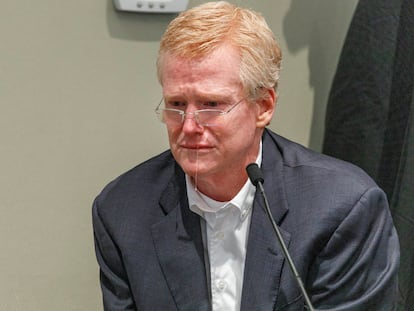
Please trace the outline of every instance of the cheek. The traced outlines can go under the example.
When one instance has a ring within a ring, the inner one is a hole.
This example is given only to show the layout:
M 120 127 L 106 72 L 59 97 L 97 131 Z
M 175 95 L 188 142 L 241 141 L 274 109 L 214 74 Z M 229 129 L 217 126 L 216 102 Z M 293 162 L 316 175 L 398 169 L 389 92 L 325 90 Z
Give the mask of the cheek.
M 232 131 L 241 135 L 242 135 L 251 131 L 254 132 L 256 128 L 256 119 L 254 113 L 249 110 L 242 114 L 234 117 L 228 124 L 228 129 Z
M 178 129 L 172 128 L 168 128 L 167 126 L 167 131 L 170 144 L 171 145 L 175 143 L 176 143 L 177 140 L 180 132 Z
M 256 121 L 253 115 L 247 116 L 247 115 L 243 117 L 245 118 L 241 118 L 236 121 L 232 123 L 231 127 L 228 132 L 231 137 L 231 141 L 236 145 L 235 148 L 239 148 L 243 146 L 248 147 L 252 142 L 255 138 L 257 132 Z

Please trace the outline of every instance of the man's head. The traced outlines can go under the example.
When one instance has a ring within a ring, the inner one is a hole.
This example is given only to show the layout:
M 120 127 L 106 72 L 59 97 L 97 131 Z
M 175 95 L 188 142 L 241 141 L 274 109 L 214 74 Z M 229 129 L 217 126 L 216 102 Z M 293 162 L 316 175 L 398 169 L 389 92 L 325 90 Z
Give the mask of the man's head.
M 240 70 L 240 79 L 247 95 L 255 100 L 262 89 L 273 88 L 276 92 L 278 84 L 281 60 L 281 50 L 266 22 L 260 14 L 251 10 L 238 7 L 223 1 L 206 3 L 188 10 L 182 13 L 170 23 L 161 40 L 157 64 L 158 78 L 162 85 L 162 77 L 163 59 L 166 52 L 187 58 L 201 58 L 210 53 L 226 41 L 237 49 L 241 57 Z
M 218 200 L 227 200 L 237 193 L 247 179 L 245 168 L 247 164 L 256 160 L 264 127 L 271 121 L 274 110 L 281 57 L 280 50 L 263 18 L 258 14 L 248 10 L 239 8 L 225 2 L 216 2 L 204 4 L 183 13 L 171 22 L 162 39 L 157 63 L 159 80 L 163 89 L 163 100 L 158 111 L 167 128 L 171 150 L 176 160 L 187 174 L 193 179 L 200 191 Z M 211 114 L 218 116 L 211 120 Z

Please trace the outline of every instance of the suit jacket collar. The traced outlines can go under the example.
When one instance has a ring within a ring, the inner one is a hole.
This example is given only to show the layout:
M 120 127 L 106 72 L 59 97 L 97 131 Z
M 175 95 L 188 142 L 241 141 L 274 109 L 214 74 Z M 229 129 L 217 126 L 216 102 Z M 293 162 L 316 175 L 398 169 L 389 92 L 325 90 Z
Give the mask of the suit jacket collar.
M 264 175 L 264 180 L 263 185 L 275 220 L 278 225 L 282 222 L 284 217 L 288 211 L 288 202 L 286 194 L 284 175 L 284 167 L 285 165 L 284 158 L 274 137 L 273 134 L 266 130 L 263 136 L 263 158 L 261 167 Z
M 152 225 L 152 235 L 158 258 L 159 263 L 162 269 L 178 310 L 187 311 L 206 311 L 210 310 L 210 303 L 204 258 L 204 249 L 202 239 L 200 221 L 199 216 L 190 211 L 186 194 L 184 174 L 180 168 L 176 164 L 175 173 L 171 181 L 162 194 L 160 200 L 161 207 L 167 214 L 160 222 Z
M 273 310 L 276 302 L 280 283 L 281 272 L 284 261 L 284 257 L 270 222 L 264 208 L 264 204 L 260 193 L 257 190 L 255 198 L 249 236 L 245 267 L 242 298 L 241 311 L 254 310 Z M 280 225 L 288 210 L 283 178 L 283 169 L 284 165 L 281 154 L 271 135 L 266 131 L 263 136 L 263 153 L 262 168 L 264 176 L 264 187 L 273 216 L 277 224 Z M 287 246 L 291 237 L 289 233 L 279 228 Z

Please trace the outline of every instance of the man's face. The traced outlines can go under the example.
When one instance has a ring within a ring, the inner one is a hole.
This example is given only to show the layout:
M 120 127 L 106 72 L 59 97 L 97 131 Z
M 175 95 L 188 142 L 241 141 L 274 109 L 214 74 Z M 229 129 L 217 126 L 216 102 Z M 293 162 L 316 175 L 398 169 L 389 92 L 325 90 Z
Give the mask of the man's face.
M 170 108 L 180 109 L 188 113 L 203 109 L 218 109 L 226 111 L 233 105 L 241 101 L 231 112 L 219 117 L 219 122 L 213 126 L 202 126 L 196 122 L 193 115 L 187 115 L 183 123 L 175 126 L 167 124 L 170 148 L 176 160 L 187 174 L 193 178 L 197 175 L 198 180 L 206 179 L 210 182 L 223 182 L 229 174 L 239 174 L 241 179 L 246 177 L 245 168 L 248 163 L 255 161 L 258 151 L 262 129 L 257 127 L 257 117 L 260 112 L 259 105 L 249 102 L 244 93 L 239 76 L 240 57 L 236 49 L 228 45 L 224 45 L 203 59 L 191 60 L 168 54 L 164 57 L 162 76 L 163 95 Z

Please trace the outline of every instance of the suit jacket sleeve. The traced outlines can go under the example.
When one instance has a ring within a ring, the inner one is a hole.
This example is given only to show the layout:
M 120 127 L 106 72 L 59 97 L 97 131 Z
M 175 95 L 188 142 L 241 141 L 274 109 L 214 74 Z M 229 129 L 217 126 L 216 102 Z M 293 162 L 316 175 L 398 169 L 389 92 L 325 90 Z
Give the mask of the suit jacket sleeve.
M 113 311 L 132 311 L 136 310 L 125 271 L 123 265 L 122 259 L 117 247 L 112 239 L 99 214 L 98 205 L 98 200 L 95 200 L 92 211 L 96 257 L 100 267 L 100 281 L 102 290 L 104 310 Z
M 333 233 L 321 252 L 317 257 L 310 272 L 311 286 L 311 293 L 315 308 L 322 310 L 362 310 L 366 311 L 395 310 L 397 287 L 397 273 L 399 262 L 399 241 L 389 211 L 386 196 L 380 189 L 375 187 L 367 190 L 357 201 L 346 217 Z

